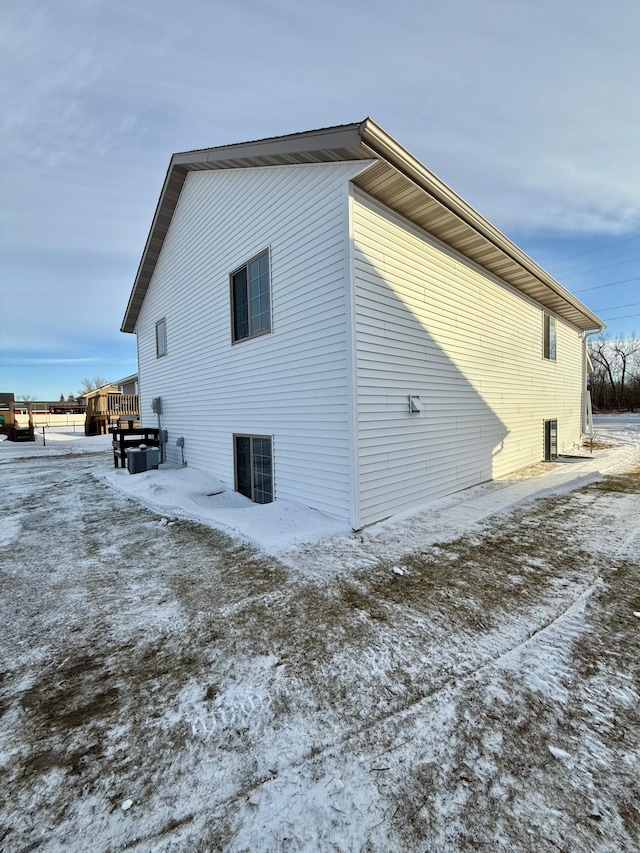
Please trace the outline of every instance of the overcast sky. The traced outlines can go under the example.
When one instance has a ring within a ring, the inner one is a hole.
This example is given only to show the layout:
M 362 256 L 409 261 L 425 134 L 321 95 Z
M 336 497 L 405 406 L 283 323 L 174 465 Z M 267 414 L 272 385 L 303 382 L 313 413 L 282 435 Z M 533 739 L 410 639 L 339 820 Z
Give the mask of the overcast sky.
M 0 0 L 1 208 L 0 390 L 50 399 L 79 390 L 83 377 L 99 375 L 112 381 L 136 371 L 135 336 L 121 334 L 119 329 L 171 153 L 360 120 L 368 115 L 607 321 L 613 334 L 640 331 L 640 3 L 636 0 L 365 0 L 173 0 Z

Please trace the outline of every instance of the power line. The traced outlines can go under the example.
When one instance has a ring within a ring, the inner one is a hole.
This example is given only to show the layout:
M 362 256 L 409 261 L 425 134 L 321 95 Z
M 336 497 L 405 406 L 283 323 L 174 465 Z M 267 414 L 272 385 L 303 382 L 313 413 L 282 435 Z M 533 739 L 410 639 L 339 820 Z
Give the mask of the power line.
M 605 308 L 599 309 L 592 309 L 597 313 L 602 313 L 608 311 L 615 310 L 628 307 L 634 307 L 640 305 L 640 301 L 636 303 L 633 303 Z
M 640 259 L 640 255 L 639 255 L 632 258 L 612 264 L 610 264 L 597 268 L 590 268 L 580 272 L 567 274 L 563 273 L 558 274 L 563 278 L 574 277 L 582 275 L 587 275 L 597 271 L 605 270 L 610 268 L 628 264 Z
M 582 261 L 565 266 L 560 265 L 559 270 L 556 263 L 553 261 L 546 265 L 554 270 L 558 269 L 558 274 L 564 275 L 569 273 L 573 270 L 583 268 L 594 261 L 589 258 L 587 261 Z M 627 250 L 619 251 L 612 255 L 609 260 L 620 260 L 624 263 L 627 262 L 631 263 L 638 257 L 632 253 L 637 252 L 637 247 L 629 247 Z
M 551 265 L 575 258 L 583 255 L 606 250 L 607 248 L 640 239 L 640 235 L 634 237 L 628 238 L 610 243 L 600 247 L 580 252 L 563 258 L 555 259 L 554 261 L 545 263 L 545 265 Z
M 608 263 L 597 268 L 581 266 L 576 266 L 563 270 L 556 270 L 553 268 L 553 275 L 558 278 L 565 277 L 585 276 L 590 274 L 595 271 L 600 271 L 608 269 L 612 267 L 627 265 L 631 266 L 635 265 L 637 266 L 640 260 L 640 255 L 635 255 L 627 258 L 620 259 L 620 256 L 616 256 L 615 262 Z M 550 266 L 548 269 L 552 269 Z
M 595 286 L 572 291 L 574 293 L 580 293 L 596 289 L 612 286 L 619 284 L 627 283 L 640 280 L 640 276 L 635 278 L 627 279 Z
M 626 319 L 631 319 L 636 317 L 640 317 L 640 311 L 639 313 L 630 315 L 622 315 L 617 317 L 609 318 L 603 318 L 605 319 L 607 323 L 609 323 L 615 320 Z

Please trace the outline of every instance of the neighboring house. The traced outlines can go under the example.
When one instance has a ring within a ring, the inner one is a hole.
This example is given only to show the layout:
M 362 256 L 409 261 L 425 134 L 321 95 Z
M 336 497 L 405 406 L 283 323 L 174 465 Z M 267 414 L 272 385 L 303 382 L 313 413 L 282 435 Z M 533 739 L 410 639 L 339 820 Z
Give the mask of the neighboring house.
M 117 381 L 114 383 L 123 395 L 138 395 L 138 374 L 133 374 Z
M 173 155 L 121 328 L 137 334 L 142 421 L 168 430 L 167 459 L 211 472 L 256 501 L 294 499 L 360 527 L 425 502 L 506 473 L 576 445 L 581 439 L 586 388 L 585 331 L 603 328 L 603 322 L 368 118 L 361 123 Z

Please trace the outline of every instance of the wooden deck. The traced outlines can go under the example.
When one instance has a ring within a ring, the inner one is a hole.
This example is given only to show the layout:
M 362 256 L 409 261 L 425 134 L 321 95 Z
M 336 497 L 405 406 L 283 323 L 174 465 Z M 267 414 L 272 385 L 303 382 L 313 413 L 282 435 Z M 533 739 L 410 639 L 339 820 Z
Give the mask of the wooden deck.
M 123 422 L 133 421 L 135 427 L 139 417 L 139 396 L 122 394 L 114 390 L 115 385 L 86 394 L 86 406 L 85 435 L 94 435 L 107 434 L 112 426 L 120 427 Z
M 0 408 L 0 434 L 6 435 L 8 440 L 15 442 L 27 441 L 31 442 L 35 441 L 35 435 L 31 403 L 27 402 L 16 401 L 3 404 Z M 26 408 L 27 414 L 23 414 Z

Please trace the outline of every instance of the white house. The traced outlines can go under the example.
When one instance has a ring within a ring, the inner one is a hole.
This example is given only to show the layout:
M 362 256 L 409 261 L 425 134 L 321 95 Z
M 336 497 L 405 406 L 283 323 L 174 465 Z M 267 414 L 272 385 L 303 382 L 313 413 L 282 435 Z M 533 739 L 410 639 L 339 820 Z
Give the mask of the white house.
M 142 424 L 167 429 L 166 457 L 213 473 L 256 501 L 293 499 L 350 522 L 356 528 L 545 458 L 580 442 L 585 398 L 585 332 L 604 327 L 597 317 L 371 120 L 264 140 L 177 154 L 172 157 L 121 329 L 137 335 Z M 153 399 L 161 397 L 161 413 L 152 413 Z

